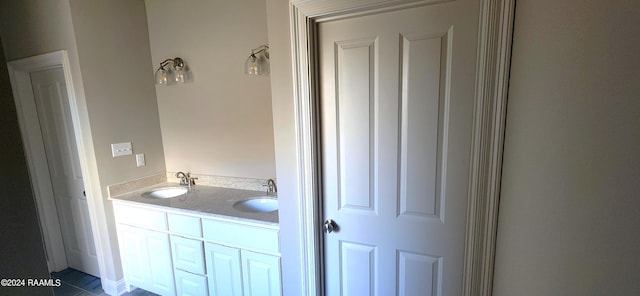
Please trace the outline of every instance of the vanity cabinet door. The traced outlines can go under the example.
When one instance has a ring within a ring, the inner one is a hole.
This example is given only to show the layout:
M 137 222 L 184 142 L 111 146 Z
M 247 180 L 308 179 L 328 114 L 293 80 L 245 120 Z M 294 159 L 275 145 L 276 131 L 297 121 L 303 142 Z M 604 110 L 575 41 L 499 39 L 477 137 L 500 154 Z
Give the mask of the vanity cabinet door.
M 139 287 L 146 285 L 148 278 L 148 257 L 145 256 L 146 250 L 145 236 L 141 235 L 141 229 L 124 225 L 118 225 L 118 234 L 121 256 L 122 266 L 127 285 L 133 285 Z
M 273 296 L 277 296 L 281 295 L 280 257 L 243 250 L 241 251 L 243 280 L 244 286 L 244 291 L 246 296 L 260 296 L 264 295 Z
M 175 295 L 175 290 L 169 238 L 169 234 L 134 227 L 120 224 L 118 227 L 119 239 L 125 278 L 128 286 L 132 285 L 157 294 L 166 295 Z
M 240 250 L 235 248 L 220 245 L 212 243 L 206 243 L 205 250 L 206 266 L 209 284 L 209 291 L 210 295 L 223 296 L 221 295 L 239 296 L 243 295 L 242 278 L 240 256 Z
M 168 234 L 154 231 L 142 230 L 145 234 L 147 242 L 147 252 L 149 260 L 150 276 L 150 284 L 152 288 L 148 289 L 144 288 L 143 289 L 162 295 L 175 295 L 174 277 L 171 259 L 170 243 Z

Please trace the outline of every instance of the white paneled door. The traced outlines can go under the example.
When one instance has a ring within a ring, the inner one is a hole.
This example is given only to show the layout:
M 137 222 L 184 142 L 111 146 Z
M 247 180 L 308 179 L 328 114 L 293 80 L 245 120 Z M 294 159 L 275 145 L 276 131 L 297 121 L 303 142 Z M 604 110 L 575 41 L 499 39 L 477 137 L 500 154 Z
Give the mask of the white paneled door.
M 61 67 L 33 72 L 30 74 L 39 123 L 45 150 L 49 173 L 53 190 L 50 195 L 42 198 L 54 198 L 61 229 L 68 266 L 95 276 L 100 276 L 86 198 L 84 194 L 84 187 L 70 113 L 64 74 Z
M 328 295 L 460 295 L 462 291 L 465 233 L 476 58 L 479 1 L 460 0 L 456 1 L 439 1 L 421 7 L 377 13 L 321 22 L 318 27 L 322 161 L 323 217 L 334 222 L 324 228 L 332 232 L 325 234 L 325 288 Z

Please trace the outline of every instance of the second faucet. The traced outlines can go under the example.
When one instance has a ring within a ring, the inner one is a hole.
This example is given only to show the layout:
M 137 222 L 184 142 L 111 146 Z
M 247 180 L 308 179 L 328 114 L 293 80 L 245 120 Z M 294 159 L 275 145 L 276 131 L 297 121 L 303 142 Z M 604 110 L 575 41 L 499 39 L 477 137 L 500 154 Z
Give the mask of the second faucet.
M 277 194 L 277 187 L 274 180 L 272 179 L 268 179 L 266 185 L 262 185 L 264 186 L 267 186 L 267 194 L 268 196 L 270 192 L 271 193 Z

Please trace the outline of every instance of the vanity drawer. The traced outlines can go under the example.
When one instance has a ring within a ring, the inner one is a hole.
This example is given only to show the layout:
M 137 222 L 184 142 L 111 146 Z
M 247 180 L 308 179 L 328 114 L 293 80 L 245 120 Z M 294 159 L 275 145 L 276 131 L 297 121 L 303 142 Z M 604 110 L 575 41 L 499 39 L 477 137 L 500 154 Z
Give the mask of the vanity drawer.
M 116 223 L 142 227 L 149 229 L 165 231 L 168 230 L 166 212 L 140 207 L 117 203 L 114 203 L 114 214 L 116 221 Z
M 175 274 L 176 288 L 177 295 L 208 295 L 207 280 L 206 276 L 193 274 L 179 270 L 175 270 Z
M 199 217 L 188 216 L 179 214 L 169 213 L 168 216 L 168 220 L 169 228 L 170 232 L 187 236 L 202 238 L 202 229 L 200 219 Z
M 184 238 L 179 236 L 171 235 L 171 246 L 174 268 L 201 275 L 205 274 L 204 247 L 203 242 L 198 240 Z
M 212 242 L 234 247 L 261 252 L 275 254 L 279 254 L 280 250 L 279 245 L 278 230 L 274 229 L 217 220 L 203 219 L 202 222 L 203 235 L 205 240 Z

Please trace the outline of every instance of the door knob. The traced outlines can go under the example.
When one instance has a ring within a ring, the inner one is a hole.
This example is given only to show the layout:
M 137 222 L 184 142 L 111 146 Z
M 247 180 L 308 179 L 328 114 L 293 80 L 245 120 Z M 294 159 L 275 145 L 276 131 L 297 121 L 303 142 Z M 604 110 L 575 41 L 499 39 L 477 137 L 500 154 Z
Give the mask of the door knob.
M 338 226 L 333 219 L 329 219 L 325 221 L 323 227 L 324 232 L 327 233 L 327 234 L 338 230 Z

